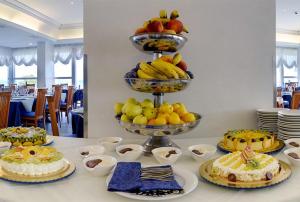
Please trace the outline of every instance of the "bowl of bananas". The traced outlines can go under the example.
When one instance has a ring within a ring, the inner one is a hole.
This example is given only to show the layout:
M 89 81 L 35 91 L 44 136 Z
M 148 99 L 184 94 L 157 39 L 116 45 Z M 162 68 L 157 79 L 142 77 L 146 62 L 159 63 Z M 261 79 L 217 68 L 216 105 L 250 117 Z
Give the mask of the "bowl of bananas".
M 182 59 L 181 53 L 176 53 L 174 56 L 166 55 L 159 58 L 151 62 L 142 62 L 138 63 L 136 67 L 126 74 L 124 78 L 129 87 L 137 91 L 148 93 L 171 93 L 180 91 L 185 89 L 189 84 L 194 77 L 192 73 L 187 70 L 187 65 Z

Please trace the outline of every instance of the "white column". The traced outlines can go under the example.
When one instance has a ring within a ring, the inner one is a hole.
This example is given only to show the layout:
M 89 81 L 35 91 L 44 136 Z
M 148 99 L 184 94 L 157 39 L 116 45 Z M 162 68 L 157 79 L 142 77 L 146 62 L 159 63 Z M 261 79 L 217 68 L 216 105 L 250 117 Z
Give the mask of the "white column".
M 49 89 L 51 88 L 53 83 L 54 83 L 54 60 L 53 62 L 54 47 L 52 43 L 48 42 L 38 42 L 37 49 L 37 87 L 40 88 L 46 87 Z
M 298 86 L 300 86 L 299 84 L 300 82 L 300 63 L 299 65 L 300 61 L 300 47 L 298 47 L 297 56 L 297 71 L 298 75 L 297 73 L 298 81 Z

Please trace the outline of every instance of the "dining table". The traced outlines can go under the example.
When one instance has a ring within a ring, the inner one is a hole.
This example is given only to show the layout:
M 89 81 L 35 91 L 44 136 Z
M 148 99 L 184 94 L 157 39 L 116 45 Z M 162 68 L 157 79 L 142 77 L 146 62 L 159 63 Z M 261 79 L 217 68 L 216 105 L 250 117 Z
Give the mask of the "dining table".
M 84 168 L 82 161 L 83 160 L 79 153 L 79 148 L 83 146 L 96 144 L 97 139 L 76 138 L 64 137 L 54 137 L 54 143 L 51 145 L 64 154 L 65 158 L 75 163 L 76 167 L 74 174 L 62 180 L 54 182 L 41 184 L 22 184 L 9 182 L 0 180 L 0 188 L 1 192 L 0 197 L 0 202 L 30 202 L 34 201 L 53 202 L 64 202 L 68 201 L 73 202 L 117 202 L 115 201 L 130 202 L 134 200 L 126 198 L 115 193 L 107 191 L 106 176 L 102 177 L 95 177 Z M 203 143 L 216 145 L 221 137 L 209 137 L 207 138 L 193 138 L 175 139 L 174 142 L 181 147 L 183 154 L 179 160 L 172 166 L 193 172 L 197 177 L 199 181 L 197 187 L 190 193 L 179 198 L 169 200 L 176 202 L 228 202 L 264 202 L 268 201 L 273 202 L 292 202 L 300 201 L 300 168 L 293 168 L 292 176 L 284 182 L 274 186 L 260 189 L 246 190 L 242 190 L 217 186 L 207 182 L 199 176 L 199 168 L 201 164 L 192 159 L 187 149 L 188 146 Z M 153 156 L 143 156 L 138 160 L 144 165 L 156 165 L 157 163 Z M 143 144 L 144 138 L 132 138 L 123 140 L 122 144 L 134 143 L 137 144 Z M 281 152 L 274 155 L 278 158 L 287 162 L 285 156 Z M 105 154 L 113 156 L 118 157 L 115 152 L 105 152 Z M 224 154 L 218 151 L 213 158 Z
M 9 114 L 8 121 L 8 125 L 9 127 L 16 126 L 20 126 L 22 125 L 21 118 L 22 114 L 26 113 L 27 112 L 31 112 L 35 111 L 36 99 L 34 96 L 13 96 L 10 102 Z

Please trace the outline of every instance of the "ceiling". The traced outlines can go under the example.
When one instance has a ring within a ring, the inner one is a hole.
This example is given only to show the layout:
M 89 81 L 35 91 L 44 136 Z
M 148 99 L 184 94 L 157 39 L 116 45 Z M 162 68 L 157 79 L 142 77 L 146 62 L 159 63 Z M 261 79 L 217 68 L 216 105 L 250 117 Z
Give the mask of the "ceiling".
M 291 33 L 300 31 L 300 0 L 277 0 L 276 3 L 276 25 L 277 31 L 282 32 L 288 33 L 289 32 Z M 299 12 L 296 15 L 295 12 Z

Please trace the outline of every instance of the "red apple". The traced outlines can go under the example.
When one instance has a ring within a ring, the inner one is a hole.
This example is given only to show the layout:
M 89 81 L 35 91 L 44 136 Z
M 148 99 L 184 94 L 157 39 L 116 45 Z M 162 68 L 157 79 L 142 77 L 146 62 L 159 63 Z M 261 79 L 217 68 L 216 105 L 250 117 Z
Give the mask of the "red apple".
M 147 31 L 150 32 L 163 32 L 164 28 L 162 22 L 160 21 L 153 21 L 149 23 L 147 27 Z
M 187 64 L 182 60 L 176 65 L 184 71 L 187 71 Z
M 138 28 L 135 32 L 135 35 L 140 34 L 146 33 L 147 31 L 147 29 L 143 27 L 140 27 L 142 28 Z
M 170 20 L 166 25 L 166 29 L 173 30 L 178 34 L 182 32 L 183 30 L 183 25 L 181 21 L 174 19 L 172 20 Z

